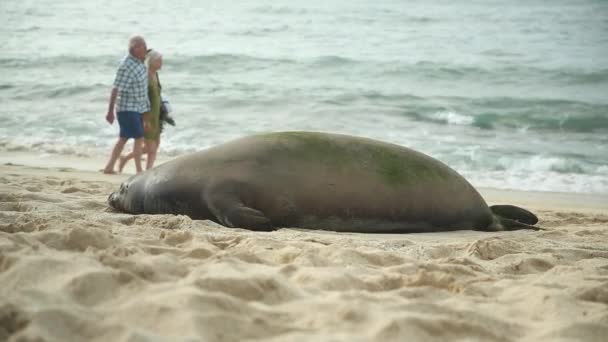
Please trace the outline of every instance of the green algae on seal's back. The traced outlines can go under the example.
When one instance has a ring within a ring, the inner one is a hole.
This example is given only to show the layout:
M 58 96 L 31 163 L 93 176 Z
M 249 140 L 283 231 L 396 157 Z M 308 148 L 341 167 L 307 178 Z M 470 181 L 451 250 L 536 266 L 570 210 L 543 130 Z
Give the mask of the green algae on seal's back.
M 437 171 L 435 167 L 420 162 L 421 159 L 428 159 L 428 157 L 415 151 L 396 145 L 378 142 L 368 139 L 360 138 L 362 143 L 354 145 L 352 141 L 341 141 L 334 136 L 315 132 L 281 132 L 262 135 L 258 136 L 262 139 L 267 139 L 272 142 L 276 148 L 273 153 L 293 153 L 294 150 L 298 152 L 298 158 L 328 163 L 339 169 L 349 169 L 360 167 L 362 163 L 372 165 L 380 178 L 390 185 L 400 185 L 418 181 L 446 176 Z
M 364 138 L 345 135 L 311 132 L 279 132 L 249 136 L 175 159 L 126 181 L 117 192 L 110 196 L 109 202 L 114 208 L 131 213 L 164 214 L 170 213 L 187 215 L 195 219 L 210 219 L 226 226 L 265 230 L 281 227 L 293 227 L 358 232 L 384 232 L 399 233 L 469 229 L 494 231 L 507 229 L 528 228 L 538 220 L 533 214 L 520 208 L 506 205 L 490 208 L 476 190 L 460 175 L 446 165 L 422 153 L 397 145 Z

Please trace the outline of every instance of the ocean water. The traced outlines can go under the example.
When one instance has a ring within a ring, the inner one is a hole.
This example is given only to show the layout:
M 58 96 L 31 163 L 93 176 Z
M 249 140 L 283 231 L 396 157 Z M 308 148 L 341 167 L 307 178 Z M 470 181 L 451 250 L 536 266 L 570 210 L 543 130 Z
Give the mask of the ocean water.
M 563 1 L 559 0 L 352 1 L 314 0 L 225 2 L 185 0 L 112 2 L 99 0 L 67 1 L 3 0 L 0 4 L 0 123 L 0 151 L 31 151 L 55 154 L 71 154 L 107 158 L 119 128 L 103 121 L 117 65 L 125 54 L 128 37 L 135 32 L 145 36 L 149 46 L 163 53 L 165 62 L 160 75 L 165 95 L 171 100 L 177 127 L 167 127 L 162 137 L 161 154 L 177 155 L 202 149 L 246 134 L 282 130 L 310 130 L 360 135 L 409 146 L 439 159 L 462 173 L 476 186 L 530 190 L 608 193 L 608 0 Z

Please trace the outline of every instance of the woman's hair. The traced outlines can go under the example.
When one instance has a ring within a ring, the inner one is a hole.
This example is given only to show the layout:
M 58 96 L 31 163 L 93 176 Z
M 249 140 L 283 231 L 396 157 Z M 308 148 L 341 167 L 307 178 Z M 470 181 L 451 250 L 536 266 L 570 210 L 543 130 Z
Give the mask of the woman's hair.
M 158 51 L 151 49 L 147 51 L 145 63 L 148 68 L 153 60 L 154 61 L 162 57 L 162 56 Z

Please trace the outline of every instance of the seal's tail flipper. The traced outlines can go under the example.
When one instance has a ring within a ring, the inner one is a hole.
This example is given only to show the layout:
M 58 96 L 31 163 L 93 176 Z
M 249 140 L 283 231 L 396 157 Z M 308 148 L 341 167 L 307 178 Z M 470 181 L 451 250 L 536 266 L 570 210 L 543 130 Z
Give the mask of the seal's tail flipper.
M 538 218 L 534 214 L 527 210 L 516 206 L 510 205 L 494 205 L 490 207 L 491 211 L 497 216 L 519 222 L 528 225 L 533 225 L 538 222 Z
M 527 210 L 522 208 L 510 205 L 496 205 L 492 206 L 489 206 L 494 215 L 494 224 L 491 226 L 498 231 L 508 231 L 524 229 L 541 230 L 545 229 L 533 225 L 538 222 L 538 218 L 534 214 Z
M 537 230 L 546 230 L 545 228 L 539 227 L 514 220 L 507 218 L 501 217 L 495 214 L 495 220 L 494 229 L 498 231 L 511 231 L 524 229 Z

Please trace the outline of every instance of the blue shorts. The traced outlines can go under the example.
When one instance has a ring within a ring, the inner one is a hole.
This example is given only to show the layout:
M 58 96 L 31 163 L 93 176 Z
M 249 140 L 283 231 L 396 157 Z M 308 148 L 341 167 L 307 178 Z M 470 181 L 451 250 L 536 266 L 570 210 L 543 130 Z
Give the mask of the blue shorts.
M 118 121 L 120 128 L 120 138 L 132 138 L 136 139 L 143 138 L 144 134 L 142 118 L 142 114 L 138 112 L 130 111 L 122 111 L 117 113 Z

